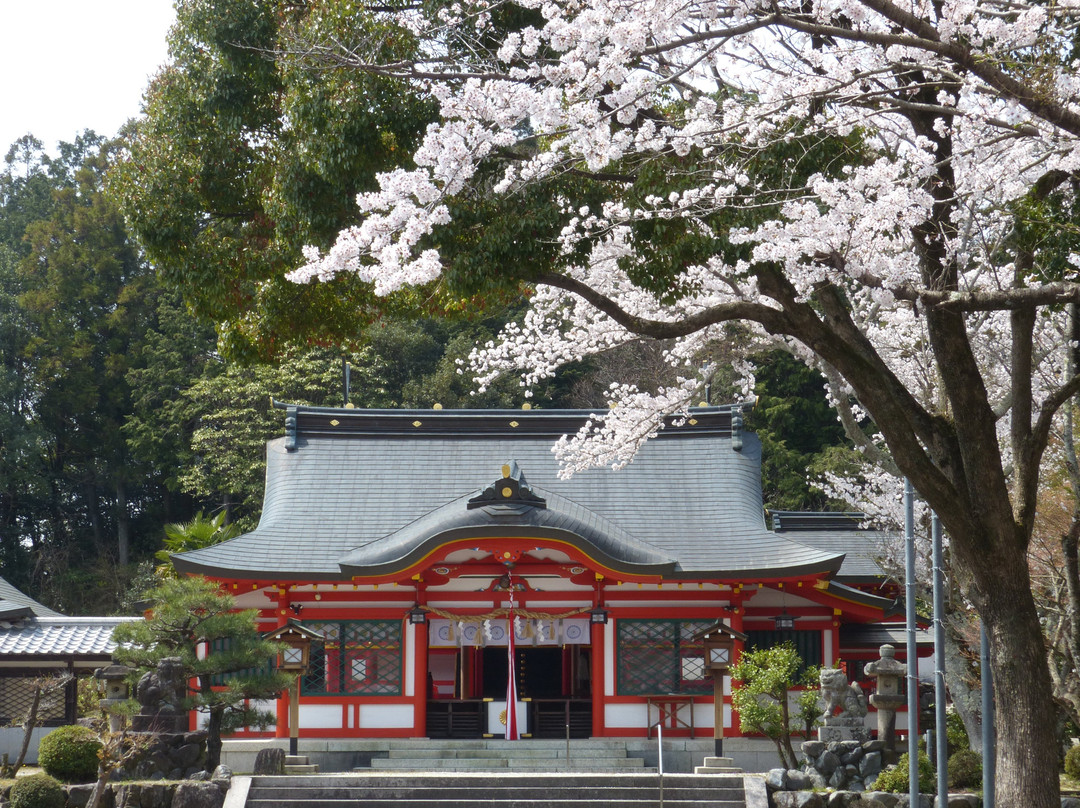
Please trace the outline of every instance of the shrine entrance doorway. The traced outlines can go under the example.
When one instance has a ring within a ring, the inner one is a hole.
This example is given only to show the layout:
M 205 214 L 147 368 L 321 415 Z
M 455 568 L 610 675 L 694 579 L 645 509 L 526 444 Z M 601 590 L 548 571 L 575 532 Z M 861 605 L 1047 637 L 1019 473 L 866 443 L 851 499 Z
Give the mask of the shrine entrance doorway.
M 506 646 L 429 649 L 429 674 L 430 690 L 427 711 L 427 735 L 434 738 L 468 738 L 497 737 L 500 729 L 488 713 L 495 706 L 505 710 L 508 670 L 508 656 Z M 519 699 L 526 705 L 525 736 L 537 738 L 586 738 L 592 735 L 592 714 L 591 645 L 566 645 L 516 648 L 515 668 Z

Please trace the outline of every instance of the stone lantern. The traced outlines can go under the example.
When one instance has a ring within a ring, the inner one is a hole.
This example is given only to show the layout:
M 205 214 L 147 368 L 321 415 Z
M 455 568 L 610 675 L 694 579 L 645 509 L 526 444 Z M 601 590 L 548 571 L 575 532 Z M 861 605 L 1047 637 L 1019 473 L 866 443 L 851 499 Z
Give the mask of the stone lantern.
M 105 667 L 96 669 L 94 673 L 95 678 L 101 680 L 104 697 L 99 700 L 99 704 L 103 712 L 109 716 L 109 729 L 113 732 L 119 732 L 122 728 L 123 719 L 121 715 L 114 713 L 114 708 L 128 701 L 130 694 L 129 677 L 133 670 L 125 665 L 112 664 Z
M 869 697 L 870 703 L 877 709 L 878 729 L 878 739 L 884 742 L 884 757 L 887 762 L 896 762 L 896 710 L 906 703 L 906 696 L 900 692 L 900 684 L 906 673 L 906 666 L 895 659 L 895 648 L 887 643 L 879 648 L 880 658 L 865 667 L 865 675 L 876 679 L 876 692 Z
M 703 643 L 705 651 L 705 668 L 712 675 L 714 694 L 714 745 L 716 758 L 723 757 L 724 708 L 724 679 L 734 662 L 735 644 L 746 640 L 748 636 L 732 628 L 721 620 L 712 626 L 694 635 L 694 639 Z

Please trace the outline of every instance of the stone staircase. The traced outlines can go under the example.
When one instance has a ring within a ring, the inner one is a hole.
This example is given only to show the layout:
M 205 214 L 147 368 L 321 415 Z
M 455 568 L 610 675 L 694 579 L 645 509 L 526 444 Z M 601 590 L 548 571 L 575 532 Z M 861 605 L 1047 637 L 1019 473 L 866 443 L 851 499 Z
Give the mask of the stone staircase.
M 507 741 L 498 739 L 464 742 L 452 740 L 414 739 L 407 743 L 391 743 L 385 757 L 374 757 L 370 763 L 371 770 L 463 772 L 499 771 L 506 772 L 551 771 L 620 772 L 624 771 L 653 772 L 655 768 L 646 767 L 644 758 L 629 755 L 625 743 L 615 740 L 573 740 L 569 746 L 565 741 L 547 740 Z
M 286 755 L 284 762 L 284 774 L 301 776 L 319 774 L 319 766 L 310 762 L 309 756 L 305 755 Z
M 371 771 L 366 773 L 296 777 L 252 777 L 246 788 L 245 808 L 355 808 L 477 808 L 478 804 L 495 808 L 642 808 L 746 808 L 764 804 L 764 785 L 759 798 L 749 801 L 743 777 L 724 775 L 657 774 L 623 772 L 597 773 L 537 773 L 505 772 L 461 773 Z
M 734 764 L 733 758 L 723 757 L 707 756 L 702 765 L 695 766 L 694 771 L 695 774 L 734 774 L 741 773 L 742 769 Z

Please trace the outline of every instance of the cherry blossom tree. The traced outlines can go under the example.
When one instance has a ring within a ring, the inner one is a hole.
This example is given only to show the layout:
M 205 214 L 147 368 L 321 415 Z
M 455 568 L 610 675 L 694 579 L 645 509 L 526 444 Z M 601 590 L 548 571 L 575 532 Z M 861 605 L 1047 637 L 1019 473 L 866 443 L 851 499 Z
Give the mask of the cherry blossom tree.
M 378 190 L 358 196 L 361 218 L 324 253 L 312 247 L 290 279 L 306 283 L 350 272 L 384 295 L 412 285 L 466 294 L 480 284 L 528 284 L 535 289 L 526 316 L 472 356 L 481 385 L 513 369 L 529 387 L 561 364 L 644 337 L 668 340 L 667 359 L 681 371 L 675 384 L 641 391 L 629 380 L 610 389 L 614 408 L 556 447 L 568 473 L 590 465 L 621 465 L 674 414 L 698 398 L 695 358 L 734 321 L 824 370 L 837 397 L 855 401 L 901 473 L 907 476 L 949 533 L 958 583 L 989 629 L 998 709 L 998 803 L 1049 808 L 1058 800 L 1052 691 L 1026 558 L 1051 429 L 1080 384 L 1066 363 L 1069 305 L 1080 301 L 1076 216 L 1080 126 L 1075 30 L 1080 4 L 958 0 L 463 0 L 449 4 L 382 5 L 377 12 L 416 40 L 423 58 L 382 64 L 375 37 L 297 41 L 294 48 L 314 60 L 409 80 L 439 103 L 440 114 L 407 164 L 380 176 Z M 480 233 L 500 233 L 507 243 L 482 279 L 463 269 Z

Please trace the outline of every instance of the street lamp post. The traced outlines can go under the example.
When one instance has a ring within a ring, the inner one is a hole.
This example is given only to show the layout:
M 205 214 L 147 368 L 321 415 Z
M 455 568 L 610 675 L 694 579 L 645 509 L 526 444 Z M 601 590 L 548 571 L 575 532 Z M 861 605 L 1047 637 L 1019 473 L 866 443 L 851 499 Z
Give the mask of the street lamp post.
M 265 635 L 266 639 L 282 643 L 284 647 L 278 657 L 277 664 L 278 669 L 296 674 L 289 690 L 289 754 L 295 757 L 298 753 L 299 710 L 300 679 L 308 666 L 310 658 L 310 649 L 312 641 L 322 639 L 320 635 L 306 628 L 300 623 L 290 619 L 285 625 Z
M 705 650 L 705 669 L 712 674 L 714 695 L 714 748 L 716 757 L 723 757 L 724 717 L 724 677 L 730 669 L 734 661 L 735 642 L 743 642 L 747 639 L 746 635 L 732 628 L 721 620 L 712 626 L 695 635 L 694 639 L 703 642 Z

